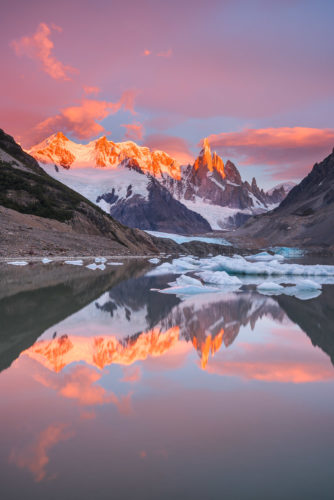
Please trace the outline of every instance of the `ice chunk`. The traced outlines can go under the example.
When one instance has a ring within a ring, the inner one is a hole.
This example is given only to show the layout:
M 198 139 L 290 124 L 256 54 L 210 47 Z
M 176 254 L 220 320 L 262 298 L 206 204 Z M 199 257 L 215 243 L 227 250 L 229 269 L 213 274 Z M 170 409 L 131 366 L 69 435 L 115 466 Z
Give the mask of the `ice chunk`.
M 77 266 L 82 266 L 83 264 L 83 260 L 68 260 L 63 263 Z
M 147 261 L 153 264 L 157 264 L 161 261 L 160 260 L 159 258 L 152 258 Z
M 277 283 L 270 281 L 265 281 L 257 286 L 257 290 L 261 293 L 267 295 L 275 295 L 279 294 L 284 293 L 284 287 Z
M 296 283 L 296 288 L 297 286 L 298 290 L 310 290 L 308 291 L 315 290 L 320 290 L 322 289 L 322 285 L 314 281 L 305 279 L 306 280 L 301 280 Z
M 250 261 L 259 261 L 263 262 L 277 260 L 284 260 L 284 256 L 283 255 L 275 254 L 274 255 L 264 251 L 257 254 L 247 256 L 244 258 Z
M 86 268 L 93 270 L 98 270 L 96 269 L 102 270 L 106 269 L 106 265 L 105 267 L 104 263 L 99 264 L 95 263 L 93 263 L 86 266 Z
M 258 276 L 269 276 L 273 277 L 278 276 L 321 276 L 334 278 L 334 266 L 328 265 L 307 265 L 282 263 L 280 259 L 276 259 L 265 261 L 250 261 L 239 255 L 235 255 L 231 257 L 219 255 L 211 258 L 197 259 L 193 257 L 189 256 L 173 259 L 172 263 L 164 263 L 148 273 L 149 276 L 156 276 L 166 274 L 183 274 L 192 271 L 196 272 L 207 271 L 224 271 L 231 275 Z
M 176 278 L 175 282 L 169 283 L 171 286 L 175 286 L 190 285 L 203 286 L 203 285 L 200 280 L 197 279 L 186 275 L 182 275 L 177 278 Z
M 279 284 L 276 283 L 271 281 L 265 281 L 257 286 L 257 289 L 260 290 L 281 291 L 285 288 Z
M 51 262 L 52 262 L 52 260 L 47 258 L 43 258 L 42 261 L 43 264 L 47 264 Z
M 8 262 L 8 264 L 18 266 L 23 266 L 28 265 L 28 262 L 26 261 L 12 261 Z
M 120 266 L 124 264 L 120 262 L 119 262 L 108 262 L 107 265 L 112 266 Z
M 179 276 L 174 282 L 169 283 L 170 287 L 160 290 L 159 289 L 160 293 L 182 295 L 189 295 L 207 293 L 215 293 L 221 289 L 203 285 L 200 280 L 184 275 Z
M 108 260 L 104 257 L 96 257 L 95 260 L 96 263 L 104 263 Z
M 227 286 L 239 287 L 242 285 L 242 281 L 236 276 L 231 276 L 224 271 L 205 271 L 196 273 L 196 276 L 200 277 L 205 283 L 209 283 Z

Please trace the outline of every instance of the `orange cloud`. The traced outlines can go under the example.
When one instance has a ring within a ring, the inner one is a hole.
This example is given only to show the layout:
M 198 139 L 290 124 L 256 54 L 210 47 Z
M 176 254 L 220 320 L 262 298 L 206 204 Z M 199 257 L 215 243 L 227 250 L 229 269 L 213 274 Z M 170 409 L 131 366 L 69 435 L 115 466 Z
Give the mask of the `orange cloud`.
M 128 124 L 122 124 L 121 126 L 125 128 L 126 129 L 125 138 L 131 140 L 138 141 L 142 139 L 143 137 L 143 126 L 141 123 L 137 122 L 136 123 Z
M 133 412 L 132 407 L 132 392 L 119 397 L 114 393 L 106 390 L 97 383 L 103 374 L 88 366 L 76 365 L 70 372 L 60 376 L 55 377 L 51 374 L 43 375 L 39 374 L 35 375 L 35 379 L 46 387 L 53 389 L 61 396 L 76 401 L 80 406 L 87 407 L 99 406 L 111 403 L 115 405 L 120 413 L 128 415 Z M 85 418 L 87 415 L 85 412 L 81 415 Z M 89 418 L 95 415 L 88 414 Z
M 84 92 L 87 94 L 98 94 L 100 92 L 100 88 L 95 86 L 84 86 Z
M 29 142 L 33 144 L 41 140 L 47 136 L 60 130 L 71 133 L 76 137 L 80 139 L 88 139 L 105 132 L 104 127 L 98 122 L 103 120 L 108 116 L 116 113 L 122 108 L 129 111 L 134 115 L 134 104 L 135 92 L 131 91 L 127 91 L 122 94 L 120 101 L 114 102 L 102 101 L 91 99 L 83 99 L 80 104 L 61 109 L 59 114 L 48 118 L 37 124 L 29 135 Z
M 194 159 L 192 154 L 189 149 L 187 142 L 183 139 L 178 137 L 161 134 L 153 134 L 145 137 L 145 145 L 149 147 L 154 150 L 163 150 L 178 161 L 179 163 L 184 164 L 193 163 Z
M 144 56 L 148 56 L 152 54 L 152 52 L 150 50 L 146 49 L 145 49 L 143 53 Z
M 288 173 L 292 177 L 303 176 L 310 168 L 314 162 L 319 161 L 330 152 L 334 144 L 334 129 L 322 129 L 303 127 L 282 127 L 278 128 L 256 129 L 248 129 L 238 132 L 223 133 L 210 135 L 208 139 L 212 149 L 218 150 L 225 158 L 230 157 L 239 159 L 242 165 L 258 164 L 278 167 L 274 172 L 276 178 L 287 178 Z
M 224 351 L 224 355 L 214 359 L 210 359 L 206 367 L 206 371 L 215 374 L 240 377 L 249 380 L 257 380 L 269 382 L 294 383 L 306 383 L 333 380 L 334 376 L 333 368 L 329 359 L 327 361 L 322 353 L 305 351 L 302 355 L 296 352 L 292 360 L 291 358 L 291 348 L 278 346 L 262 346 L 250 344 L 239 344 L 239 351 Z
M 9 462 L 14 464 L 20 468 L 27 468 L 32 474 L 36 482 L 42 481 L 46 475 L 45 469 L 50 460 L 48 454 L 51 448 L 61 441 L 69 439 L 73 434 L 68 431 L 65 424 L 54 424 L 49 426 L 40 433 L 35 441 L 19 450 L 15 449 L 12 450 L 9 458 Z
M 57 60 L 52 54 L 54 43 L 50 40 L 51 29 L 55 30 L 59 32 L 62 31 L 60 27 L 55 25 L 51 25 L 51 28 L 45 23 L 40 23 L 35 33 L 31 36 L 26 36 L 11 42 L 12 47 L 18 56 L 22 56 L 23 55 L 40 62 L 44 71 L 53 78 L 59 80 L 71 80 L 69 75 L 77 71 L 76 69 L 68 65 L 64 65 L 61 61 Z

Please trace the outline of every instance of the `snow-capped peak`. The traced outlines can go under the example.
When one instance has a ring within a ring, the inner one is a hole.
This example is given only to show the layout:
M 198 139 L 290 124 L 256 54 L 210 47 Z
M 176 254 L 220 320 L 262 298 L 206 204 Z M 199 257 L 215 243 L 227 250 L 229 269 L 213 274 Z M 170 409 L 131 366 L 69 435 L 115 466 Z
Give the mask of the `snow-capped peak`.
M 85 167 L 116 168 L 125 161 L 135 160 L 141 170 L 156 177 L 161 177 L 164 173 L 175 179 L 179 179 L 181 175 L 181 165 L 173 158 L 163 151 L 152 151 L 149 147 L 138 146 L 135 142 L 129 141 L 115 143 L 103 136 L 86 144 L 77 143 L 67 138 L 61 131 L 50 136 L 40 143 L 33 147 L 27 152 L 40 162 L 48 164 L 52 163 L 66 168 Z
M 211 171 L 211 172 L 216 171 L 220 174 L 222 178 L 225 178 L 226 176 L 224 168 L 224 163 L 221 157 L 215 152 L 211 153 L 211 150 L 209 142 L 207 138 L 203 138 L 203 147 L 201 151 L 194 164 L 194 169 L 197 170 L 205 169 Z
M 291 189 L 296 186 L 296 183 L 291 181 L 287 181 L 289 182 L 284 182 L 277 185 L 276 185 L 269 190 L 267 192 L 268 195 L 272 195 L 275 190 L 280 190 L 282 187 L 286 195 L 287 194 L 288 194 Z

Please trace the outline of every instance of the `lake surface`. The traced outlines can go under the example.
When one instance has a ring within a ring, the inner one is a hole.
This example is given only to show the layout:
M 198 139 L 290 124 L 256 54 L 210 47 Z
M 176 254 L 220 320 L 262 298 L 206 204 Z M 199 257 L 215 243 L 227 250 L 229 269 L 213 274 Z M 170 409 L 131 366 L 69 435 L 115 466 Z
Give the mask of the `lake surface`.
M 134 261 L 101 272 L 61 265 L 32 265 L 18 269 L 0 268 L 0 374 L 1 422 L 0 455 L 1 499 L 184 499 L 332 499 L 334 483 L 333 469 L 334 451 L 334 285 L 324 285 L 321 295 L 311 300 L 300 300 L 292 296 L 264 296 L 252 289 L 190 296 L 185 299 L 152 291 L 166 286 L 171 276 L 145 277 L 150 263 Z

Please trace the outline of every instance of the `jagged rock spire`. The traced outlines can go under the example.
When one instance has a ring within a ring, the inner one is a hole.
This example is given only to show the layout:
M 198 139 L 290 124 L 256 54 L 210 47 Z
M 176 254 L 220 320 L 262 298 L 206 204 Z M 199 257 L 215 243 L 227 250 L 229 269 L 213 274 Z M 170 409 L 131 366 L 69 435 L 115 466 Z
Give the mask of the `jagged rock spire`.
M 196 170 L 203 169 L 211 171 L 211 172 L 215 170 L 224 178 L 225 178 L 224 164 L 222 158 L 215 152 L 211 155 L 211 150 L 208 138 L 203 138 L 203 146 L 201 151 L 194 164 L 194 169 Z

